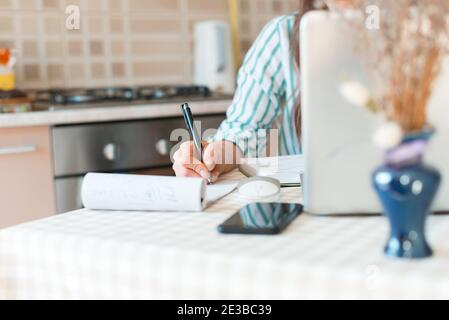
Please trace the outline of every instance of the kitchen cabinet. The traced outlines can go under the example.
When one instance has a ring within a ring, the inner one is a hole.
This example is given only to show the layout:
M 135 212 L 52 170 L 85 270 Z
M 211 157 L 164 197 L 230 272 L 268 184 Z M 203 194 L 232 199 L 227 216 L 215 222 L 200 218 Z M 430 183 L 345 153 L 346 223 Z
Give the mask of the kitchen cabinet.
M 26 222 L 45 217 L 54 214 L 55 208 L 53 179 L 50 140 L 50 128 L 46 126 L 42 127 L 0 128 L 0 228 L 11 226 L 20 223 Z

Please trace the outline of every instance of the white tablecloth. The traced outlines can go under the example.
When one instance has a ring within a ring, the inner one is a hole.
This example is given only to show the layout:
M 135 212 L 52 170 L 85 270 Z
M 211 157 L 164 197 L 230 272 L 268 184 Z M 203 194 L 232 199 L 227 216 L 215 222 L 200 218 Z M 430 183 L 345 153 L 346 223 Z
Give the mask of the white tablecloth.
M 387 220 L 381 217 L 343 218 L 300 216 L 283 234 L 276 236 L 257 236 L 223 235 L 216 231 L 216 226 L 248 201 L 233 193 L 203 213 L 131 212 L 110 212 L 81 210 L 14 227 L 0 232 L 0 299 L 108 299 L 214 299 L 218 299 L 363 298 L 449 298 L 449 217 L 431 217 L 428 226 L 431 243 L 436 251 L 434 258 L 420 261 L 401 261 L 385 258 L 382 251 L 388 231 Z M 283 189 L 282 201 L 299 202 L 301 196 L 299 188 Z M 229 178 L 238 179 L 240 174 L 234 173 Z

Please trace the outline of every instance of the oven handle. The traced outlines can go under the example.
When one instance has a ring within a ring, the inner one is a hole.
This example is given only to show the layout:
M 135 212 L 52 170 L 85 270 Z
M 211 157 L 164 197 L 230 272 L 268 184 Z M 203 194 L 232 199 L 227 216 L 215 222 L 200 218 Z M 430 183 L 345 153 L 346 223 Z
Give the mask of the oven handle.
M 37 146 L 35 145 L 22 145 L 24 146 L 6 147 L 0 148 L 0 155 L 7 155 L 22 154 L 35 152 L 37 150 Z

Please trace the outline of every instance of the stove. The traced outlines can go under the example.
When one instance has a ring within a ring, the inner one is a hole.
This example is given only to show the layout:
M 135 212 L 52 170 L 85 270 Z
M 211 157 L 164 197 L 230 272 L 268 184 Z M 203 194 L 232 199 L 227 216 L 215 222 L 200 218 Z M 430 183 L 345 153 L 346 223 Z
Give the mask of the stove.
M 41 110 L 52 111 L 68 109 L 103 107 L 149 105 L 147 104 L 190 101 L 231 99 L 233 96 L 211 92 L 209 88 L 205 86 L 173 85 L 175 86 L 152 86 L 130 87 L 114 87 L 83 89 L 53 89 L 38 91 L 34 93 L 34 110 Z

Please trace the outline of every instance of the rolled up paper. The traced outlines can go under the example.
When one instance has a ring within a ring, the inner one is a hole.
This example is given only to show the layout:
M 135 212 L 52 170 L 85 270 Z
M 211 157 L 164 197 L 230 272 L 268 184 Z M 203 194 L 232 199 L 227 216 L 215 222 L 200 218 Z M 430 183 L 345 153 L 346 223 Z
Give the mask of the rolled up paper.
M 203 209 L 202 196 L 204 192 L 205 184 L 203 180 L 198 178 L 183 178 L 156 176 L 112 174 L 88 173 L 84 179 L 81 190 L 81 194 L 82 202 L 85 208 L 97 210 L 163 211 L 200 211 Z
M 224 182 L 211 185 L 207 185 L 203 179 L 197 178 L 186 178 L 158 176 L 115 174 L 89 173 L 85 176 L 81 189 L 81 194 L 82 202 L 85 208 L 95 210 L 151 211 L 201 211 L 207 206 L 233 191 L 237 187 L 237 182 Z

